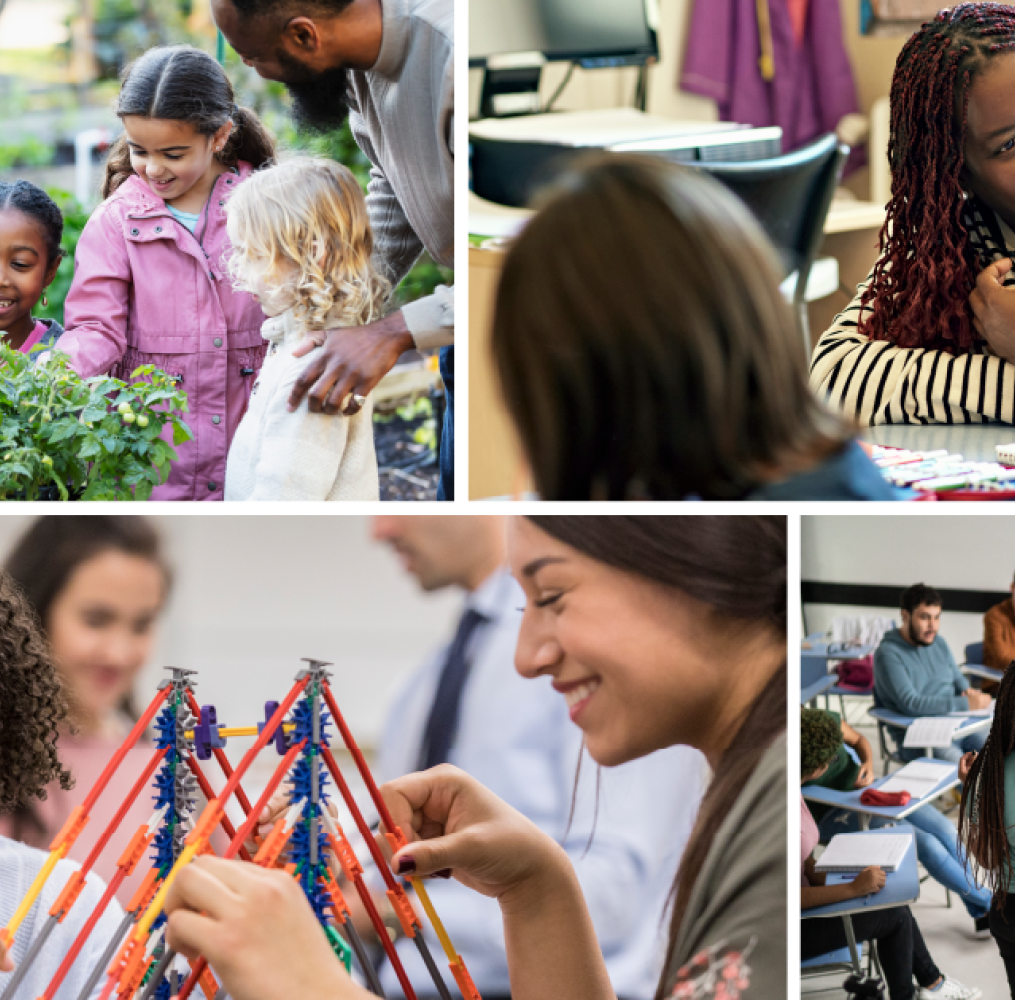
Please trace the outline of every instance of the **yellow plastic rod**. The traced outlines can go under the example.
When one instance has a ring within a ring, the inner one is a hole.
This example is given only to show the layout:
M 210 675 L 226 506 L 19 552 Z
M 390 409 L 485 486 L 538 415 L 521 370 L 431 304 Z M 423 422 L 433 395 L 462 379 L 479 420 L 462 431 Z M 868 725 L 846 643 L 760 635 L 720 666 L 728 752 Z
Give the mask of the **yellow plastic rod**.
M 453 963 L 457 961 L 459 957 L 440 919 L 437 914 L 421 879 L 411 877 L 410 881 L 428 917 L 449 961 Z
M 179 873 L 196 855 L 203 845 L 198 841 L 194 843 L 186 845 L 173 867 L 167 875 L 144 915 L 137 923 L 133 936 L 139 944 L 144 942 L 152 924 L 162 910 L 166 896 Z
M 37 898 L 57 863 L 64 857 L 70 845 L 64 843 L 51 852 L 6 927 L 0 930 L 0 939 L 8 946 Z
M 251 726 L 249 727 L 235 727 L 231 728 L 221 727 L 218 729 L 218 733 L 221 738 L 252 736 L 258 735 L 259 731 L 258 726 Z M 283 727 L 285 732 L 292 732 L 295 728 L 295 723 L 286 723 Z M 189 730 L 184 733 L 186 739 L 194 739 L 194 730 Z

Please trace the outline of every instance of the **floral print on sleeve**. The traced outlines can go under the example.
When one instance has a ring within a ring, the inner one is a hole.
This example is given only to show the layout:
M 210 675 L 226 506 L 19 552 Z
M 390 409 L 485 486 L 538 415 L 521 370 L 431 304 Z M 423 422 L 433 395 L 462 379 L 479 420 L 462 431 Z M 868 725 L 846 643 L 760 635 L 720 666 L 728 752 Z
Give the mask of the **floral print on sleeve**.
M 746 943 L 736 946 L 724 940 L 700 952 L 678 970 L 673 989 L 669 996 L 670 1000 L 746 1000 L 752 970 L 747 961 L 757 943 L 757 937 L 752 937 Z

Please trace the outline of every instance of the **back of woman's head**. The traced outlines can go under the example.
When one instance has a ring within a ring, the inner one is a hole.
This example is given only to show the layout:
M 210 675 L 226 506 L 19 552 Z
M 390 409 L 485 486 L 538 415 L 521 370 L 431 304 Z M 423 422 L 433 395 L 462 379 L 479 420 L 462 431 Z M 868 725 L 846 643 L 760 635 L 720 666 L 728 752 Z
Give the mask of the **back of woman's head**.
M 227 205 L 228 229 L 232 249 L 228 267 L 237 287 L 253 292 L 268 292 L 281 308 L 291 305 L 310 329 L 324 329 L 330 312 L 334 321 L 360 326 L 380 317 L 390 287 L 372 265 L 373 239 L 363 194 L 351 170 L 331 159 L 297 156 L 255 174 L 237 190 Z
M 741 497 L 782 462 L 811 450 L 820 436 L 841 437 L 842 426 L 814 401 L 807 383 L 804 355 L 788 308 L 779 291 L 774 252 L 755 221 L 737 199 L 711 178 L 651 156 L 594 155 L 560 178 L 507 257 L 499 286 L 493 332 L 493 349 L 503 393 L 543 499 L 670 499 L 694 493 L 717 499 Z
M 882 253 L 861 303 L 866 311 L 860 329 L 871 339 L 888 340 L 900 346 L 938 348 L 954 353 L 969 351 L 978 340 L 968 302 L 980 266 L 963 220 L 963 176 L 970 83 L 996 55 L 1015 49 L 1015 7 L 992 3 L 963 3 L 940 12 L 907 41 L 898 58 L 892 82 L 889 157 L 892 174 L 892 195 L 881 237 Z
M 240 160 L 257 168 L 271 161 L 275 155 L 274 139 L 251 110 L 235 106 L 232 86 L 224 70 L 213 57 L 189 45 L 154 47 L 126 67 L 121 76 L 121 89 L 115 108 L 117 116 L 167 120 L 189 124 L 199 135 L 211 137 L 230 120 L 234 126 L 223 149 L 214 155 L 226 166 L 235 167 Z M 106 198 L 133 174 L 125 136 L 119 136 L 110 151 L 102 193 Z
M 985 745 L 976 756 L 962 789 L 958 823 L 958 837 L 968 856 L 975 862 L 979 881 L 991 889 L 998 907 L 1003 911 L 1015 871 L 1009 842 L 1005 803 L 1006 771 L 1005 761 L 1015 750 L 1015 663 L 1004 672 L 996 698 L 994 717 Z
M 141 558 L 158 566 L 162 572 L 167 595 L 171 582 L 171 574 L 163 554 L 158 533 L 146 518 L 137 516 L 79 515 L 75 516 L 46 516 L 38 518 L 20 539 L 8 557 L 4 568 L 23 590 L 43 625 L 47 627 L 49 612 L 54 600 L 64 589 L 75 570 L 85 562 L 106 552 L 113 551 Z
M 22 591 L 7 573 L 0 572 L 0 814 L 26 808 L 33 799 L 45 797 L 45 785 L 57 779 L 65 789 L 71 787 L 70 775 L 60 766 L 56 749 L 59 725 L 65 720 L 67 710 L 61 685 L 35 613 Z

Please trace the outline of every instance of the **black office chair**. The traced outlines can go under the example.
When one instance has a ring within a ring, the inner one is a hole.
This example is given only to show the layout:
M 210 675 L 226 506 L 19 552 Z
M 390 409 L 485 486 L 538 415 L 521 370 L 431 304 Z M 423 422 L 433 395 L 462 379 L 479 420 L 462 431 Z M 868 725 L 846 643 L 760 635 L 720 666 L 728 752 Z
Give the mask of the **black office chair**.
M 762 160 L 722 162 L 677 160 L 684 166 L 710 174 L 740 198 L 758 220 L 782 258 L 785 278 L 795 275 L 790 298 L 808 361 L 811 353 L 806 294 L 812 265 L 823 237 L 823 226 L 849 150 L 831 133 L 794 152 Z M 529 204 L 533 194 L 589 150 L 548 143 L 516 142 L 484 139 L 472 142 L 472 188 L 480 198 L 518 208 Z
M 808 359 L 811 353 L 806 293 L 812 266 L 822 241 L 825 220 L 848 153 L 848 148 L 840 144 L 835 134 L 829 134 L 794 152 L 770 159 L 746 162 L 690 162 L 687 166 L 710 174 L 739 197 L 756 217 L 782 258 L 785 278 L 794 275 L 792 306 Z

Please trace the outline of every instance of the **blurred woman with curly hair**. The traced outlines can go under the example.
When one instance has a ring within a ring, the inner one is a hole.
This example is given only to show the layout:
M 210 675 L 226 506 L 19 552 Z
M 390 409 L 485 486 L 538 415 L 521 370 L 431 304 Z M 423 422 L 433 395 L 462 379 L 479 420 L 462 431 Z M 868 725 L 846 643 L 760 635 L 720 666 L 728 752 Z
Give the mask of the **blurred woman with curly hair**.
M 0 810 L 9 811 L 46 797 L 46 785 L 55 781 L 64 789 L 71 787 L 71 776 L 60 764 L 57 747 L 58 729 L 68 713 L 63 689 L 36 617 L 23 593 L 7 574 L 0 572 Z M 16 990 L 18 996 L 41 996 L 104 890 L 103 882 L 90 874 L 79 898 L 62 923 L 57 924 Z M 46 915 L 78 865 L 61 859 L 17 931 L 9 948 L 0 943 L 0 994 L 5 990 L 46 922 Z M 45 862 L 47 854 L 0 836 L 0 926 L 7 924 Z M 114 899 L 100 917 L 79 958 L 56 994 L 56 1000 L 76 999 L 121 920 L 122 911 Z

